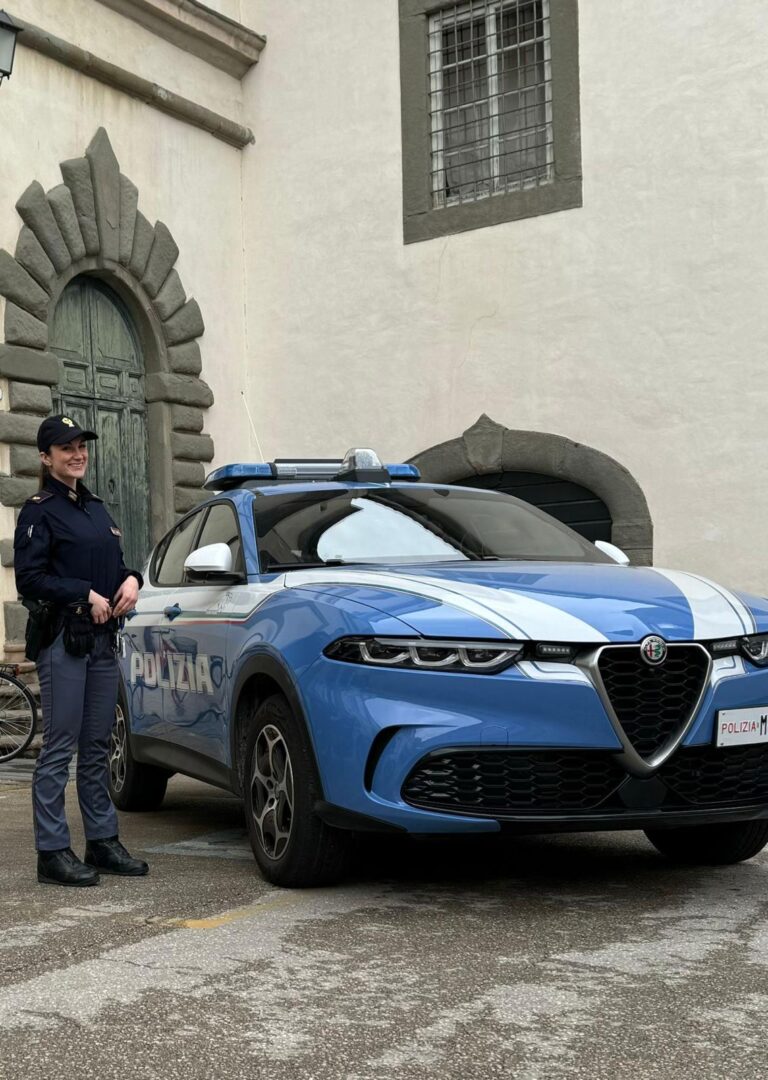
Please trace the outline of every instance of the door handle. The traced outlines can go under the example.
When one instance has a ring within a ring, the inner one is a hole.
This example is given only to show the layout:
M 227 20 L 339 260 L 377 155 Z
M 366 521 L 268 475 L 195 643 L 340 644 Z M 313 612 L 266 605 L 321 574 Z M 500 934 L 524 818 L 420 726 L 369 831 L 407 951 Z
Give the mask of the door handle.
M 182 610 L 178 604 L 176 603 L 163 609 L 163 613 L 167 618 L 172 620 L 180 615 Z

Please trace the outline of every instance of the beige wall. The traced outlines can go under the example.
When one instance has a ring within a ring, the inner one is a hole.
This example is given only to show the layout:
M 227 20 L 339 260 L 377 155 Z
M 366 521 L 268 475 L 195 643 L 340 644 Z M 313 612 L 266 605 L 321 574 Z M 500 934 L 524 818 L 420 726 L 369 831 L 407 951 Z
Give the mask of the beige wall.
M 768 148 L 763 138 L 768 12 L 763 0 L 734 0 L 724 20 L 722 5 L 710 0 L 671 5 L 664 0 L 580 0 L 584 208 L 407 246 L 402 244 L 397 0 L 242 0 L 247 20 L 269 39 L 260 64 L 245 79 L 245 111 L 257 134 L 259 151 L 244 157 L 250 401 L 266 454 L 330 454 L 353 444 L 373 445 L 394 460 L 459 434 L 484 411 L 506 426 L 554 432 L 587 443 L 617 458 L 632 471 L 646 493 L 656 528 L 656 563 L 689 567 L 754 590 L 768 591 L 768 574 L 761 541 L 768 527 L 761 468 L 768 453 L 765 324 Z

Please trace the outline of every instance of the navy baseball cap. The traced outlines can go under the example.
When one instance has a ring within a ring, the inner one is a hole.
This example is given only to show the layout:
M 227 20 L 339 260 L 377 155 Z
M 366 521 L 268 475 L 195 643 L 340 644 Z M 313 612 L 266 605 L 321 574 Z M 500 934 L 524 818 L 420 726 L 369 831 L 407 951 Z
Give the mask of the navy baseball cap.
M 37 447 L 42 452 L 47 452 L 52 445 L 64 445 L 76 439 L 95 440 L 99 436 L 94 432 L 80 428 L 76 422 L 66 415 L 55 415 L 45 419 L 40 425 L 37 435 Z

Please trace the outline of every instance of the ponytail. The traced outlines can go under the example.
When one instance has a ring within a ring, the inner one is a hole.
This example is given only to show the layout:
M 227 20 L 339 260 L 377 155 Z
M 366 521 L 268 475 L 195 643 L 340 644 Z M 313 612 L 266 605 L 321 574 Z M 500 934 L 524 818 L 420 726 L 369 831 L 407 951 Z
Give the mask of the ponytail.
M 41 463 L 38 480 L 38 490 L 41 490 L 45 487 L 47 480 L 50 475 L 50 471 L 47 465 Z

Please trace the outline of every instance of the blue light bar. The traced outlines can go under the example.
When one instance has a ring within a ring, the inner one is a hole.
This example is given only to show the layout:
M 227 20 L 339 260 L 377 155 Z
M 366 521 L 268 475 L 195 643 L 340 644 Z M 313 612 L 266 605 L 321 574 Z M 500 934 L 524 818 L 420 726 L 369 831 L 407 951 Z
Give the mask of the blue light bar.
M 408 464 L 386 464 L 384 467 L 393 480 L 413 481 L 417 481 L 421 479 L 421 474 L 416 466 Z
M 208 475 L 203 485 L 204 490 L 217 491 L 222 491 L 242 486 L 246 481 L 258 479 L 270 480 L 274 478 L 274 473 L 271 465 L 267 463 L 235 463 L 218 468 Z
M 414 465 L 402 464 L 376 465 L 379 475 L 374 475 L 377 469 L 350 469 L 350 456 L 344 459 L 319 460 L 279 459 L 270 463 L 232 463 L 214 470 L 205 480 L 203 488 L 209 491 L 225 491 L 241 487 L 250 482 L 261 484 L 288 483 L 313 481 L 386 482 L 387 478 L 392 481 L 411 482 L 420 480 L 419 470 Z

